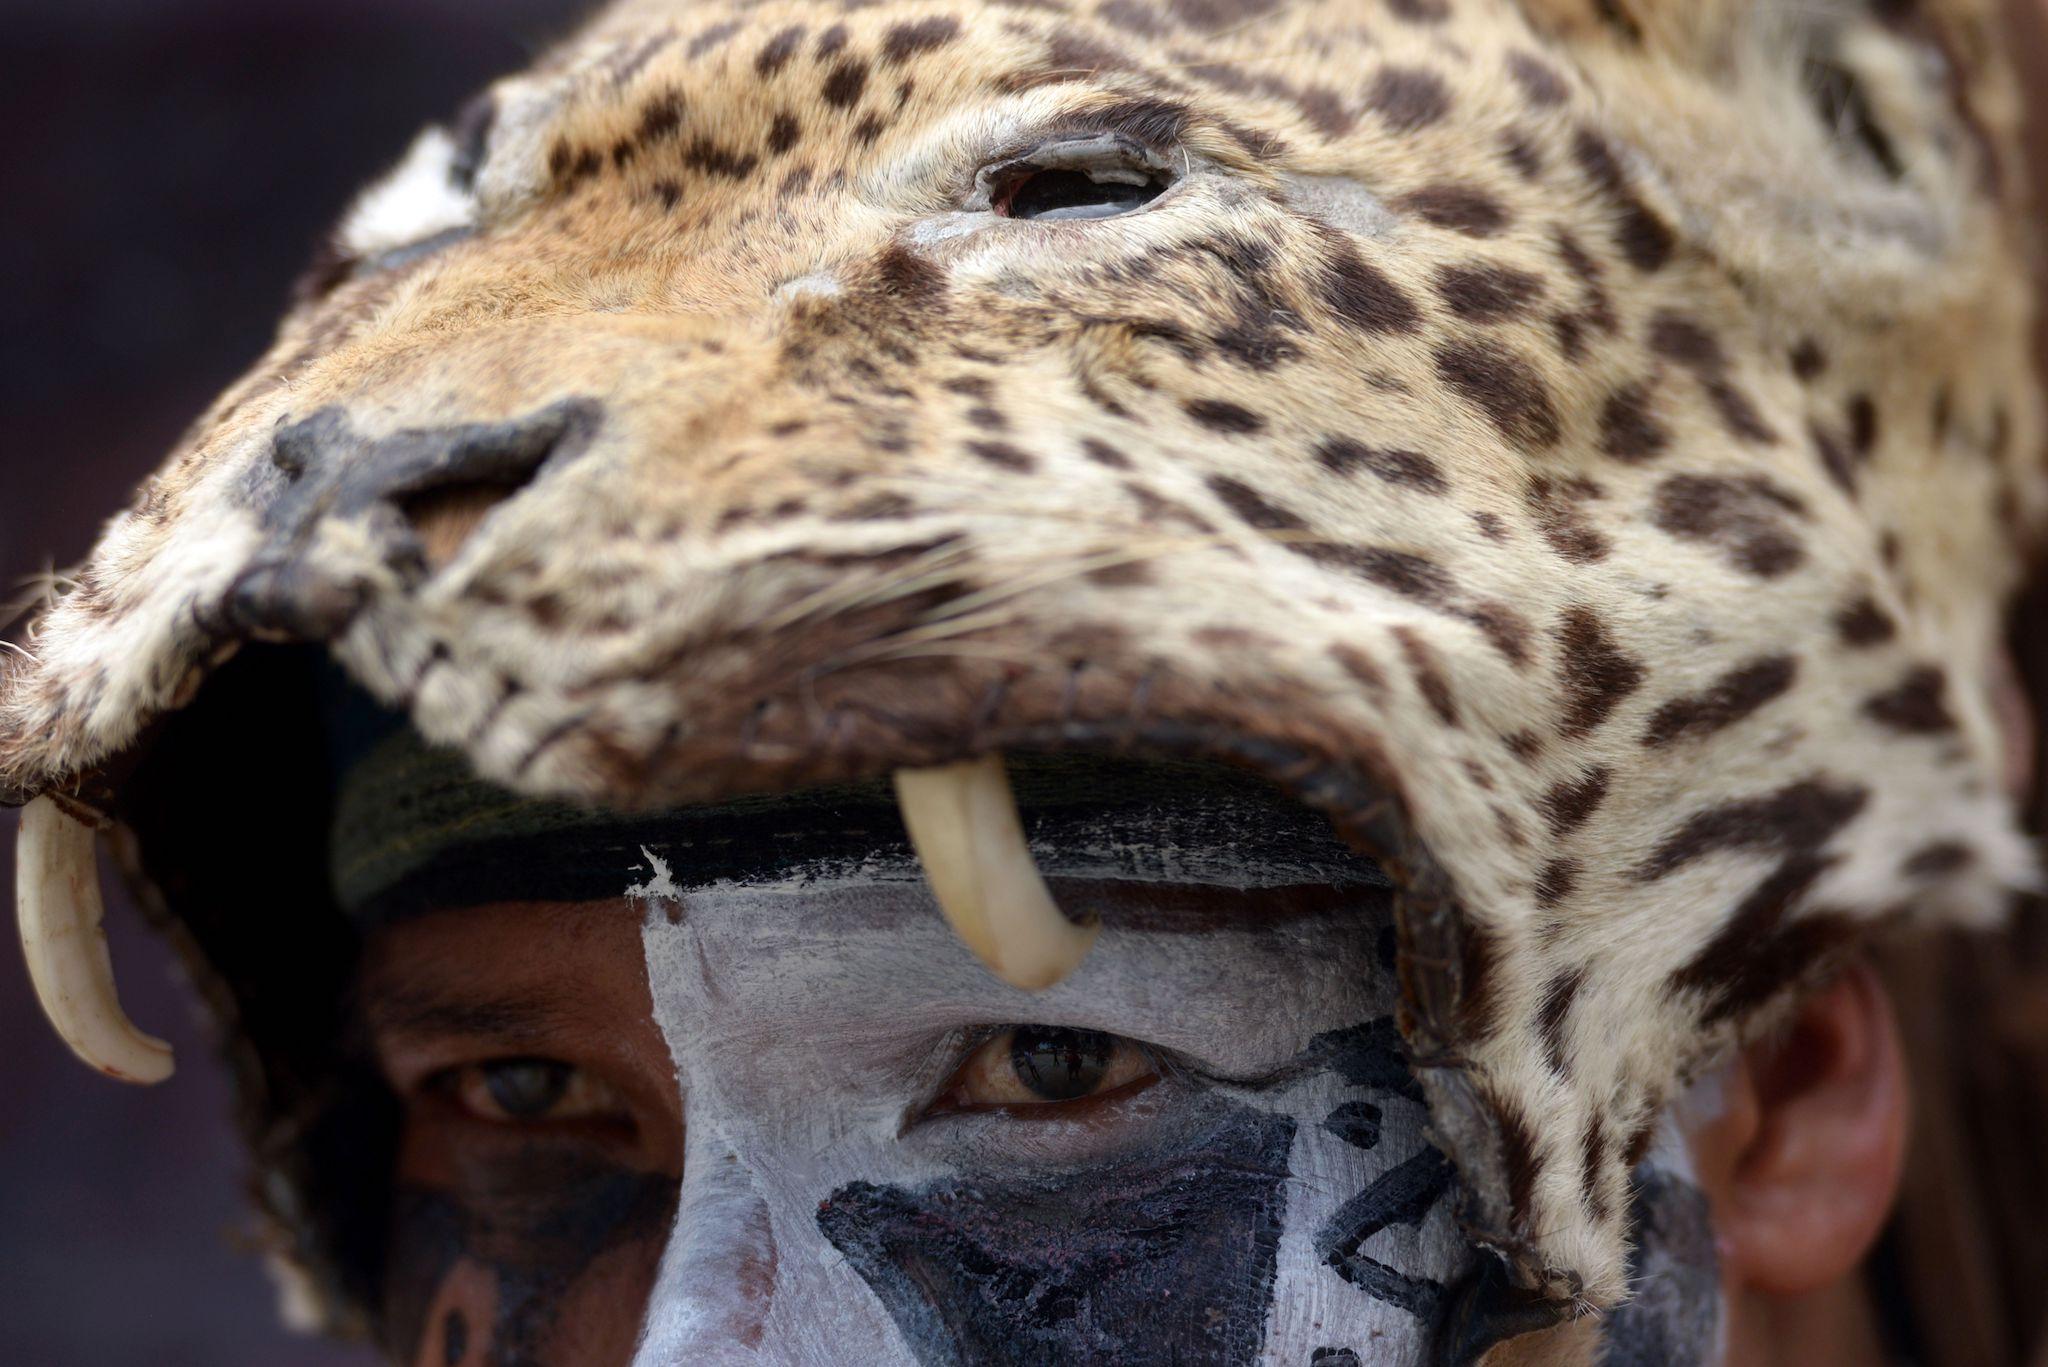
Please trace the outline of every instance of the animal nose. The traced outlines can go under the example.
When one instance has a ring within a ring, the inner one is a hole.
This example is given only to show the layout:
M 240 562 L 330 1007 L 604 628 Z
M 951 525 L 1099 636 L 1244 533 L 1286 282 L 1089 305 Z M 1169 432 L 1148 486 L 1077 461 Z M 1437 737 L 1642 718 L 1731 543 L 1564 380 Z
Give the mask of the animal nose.
M 341 407 L 327 407 L 275 433 L 270 457 L 289 487 L 265 514 L 266 543 L 227 595 L 227 610 L 234 620 L 255 634 L 321 640 L 339 634 L 361 609 L 375 583 L 392 580 L 409 587 L 451 557 L 489 509 L 586 448 L 602 423 L 603 407 L 593 400 L 570 398 L 510 421 L 409 428 L 378 437 L 362 434 Z
M 769 1210 L 743 1165 L 729 1150 L 688 1154 L 673 1237 L 663 1255 L 632 1367 L 675 1367 L 737 1362 L 753 1364 L 781 1360 L 764 1340 L 776 1296 L 778 1256 Z M 691 1149 L 704 1148 L 693 1138 Z

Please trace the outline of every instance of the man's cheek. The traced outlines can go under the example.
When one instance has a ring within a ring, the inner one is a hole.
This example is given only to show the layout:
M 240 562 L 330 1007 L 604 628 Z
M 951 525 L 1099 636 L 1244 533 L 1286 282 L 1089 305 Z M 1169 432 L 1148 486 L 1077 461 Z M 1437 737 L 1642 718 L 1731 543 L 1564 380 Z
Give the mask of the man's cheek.
M 493 1361 L 491 1327 L 496 1319 L 498 1285 L 494 1272 L 469 1259 L 460 1259 L 450 1268 L 415 1322 L 410 1338 L 414 1346 L 404 1359 L 417 1367 L 468 1367 Z
M 386 1347 L 393 1359 L 421 1367 L 455 1367 L 459 1364 L 624 1364 L 629 1358 L 675 1204 L 676 1182 L 662 1175 L 642 1173 L 538 1146 L 509 1160 L 495 1158 L 453 1191 L 407 1191 L 399 1199 L 387 1285 Z
M 942 1181 L 913 1186 L 853 1182 L 834 1190 L 818 1211 L 817 1227 L 870 1285 L 921 1362 L 1032 1363 L 1084 1357 L 1128 1363 L 1249 1362 L 1261 1344 L 1286 1204 L 1287 1158 L 1296 1123 L 1284 1116 L 1236 1107 L 1194 1152 L 1157 1162 L 1120 1165 L 1054 1181 Z

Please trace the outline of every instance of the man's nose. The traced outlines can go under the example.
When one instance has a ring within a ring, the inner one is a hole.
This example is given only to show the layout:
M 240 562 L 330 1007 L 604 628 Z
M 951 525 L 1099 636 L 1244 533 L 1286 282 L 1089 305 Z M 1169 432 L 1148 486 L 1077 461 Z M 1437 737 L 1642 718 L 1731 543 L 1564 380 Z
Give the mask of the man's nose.
M 701 1152 L 693 1135 L 687 1155 L 675 1227 L 665 1251 L 649 1299 L 641 1340 L 632 1367 L 678 1367 L 682 1364 L 794 1362 L 764 1342 L 778 1287 L 779 1259 L 768 1206 L 750 1174 L 728 1147 Z

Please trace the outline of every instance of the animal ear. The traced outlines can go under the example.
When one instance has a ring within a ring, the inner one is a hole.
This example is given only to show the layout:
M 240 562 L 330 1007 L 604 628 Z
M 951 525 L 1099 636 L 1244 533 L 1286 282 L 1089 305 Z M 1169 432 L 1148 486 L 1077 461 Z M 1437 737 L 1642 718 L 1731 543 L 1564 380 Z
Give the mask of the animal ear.
M 1670 57 L 1702 57 L 1719 41 L 1746 26 L 1773 19 L 1840 24 L 1868 20 L 1900 32 L 1932 37 L 1971 65 L 1991 55 L 2001 19 L 2001 0 L 1645 0 L 1522 0 L 1531 24 L 1551 36 L 1581 41 L 1602 41 Z
M 1896 315 L 1955 291 L 1929 266 L 1990 260 L 1984 239 L 2004 192 L 2019 110 L 1995 0 L 1523 0 L 1530 25 L 1579 65 L 1602 95 L 1607 123 L 1637 150 L 1703 244 L 1744 278 L 1807 299 L 1817 310 L 1872 308 Z

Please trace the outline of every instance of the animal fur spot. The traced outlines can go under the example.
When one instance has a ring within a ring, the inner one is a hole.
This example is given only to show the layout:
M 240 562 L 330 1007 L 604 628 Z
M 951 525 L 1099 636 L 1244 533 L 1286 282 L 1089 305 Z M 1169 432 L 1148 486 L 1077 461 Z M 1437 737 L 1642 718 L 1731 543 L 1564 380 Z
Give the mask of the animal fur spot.
M 1669 434 L 1651 411 L 1649 385 L 1640 382 L 1624 386 L 1610 394 L 1603 405 L 1600 422 L 1602 452 L 1612 458 L 1630 463 L 1638 463 L 1654 459 L 1669 444 Z
M 1368 333 L 1402 333 L 1414 331 L 1421 323 L 1421 314 L 1414 302 L 1383 272 L 1366 261 L 1348 237 L 1331 228 L 1324 233 L 1325 251 L 1320 281 L 1322 295 L 1346 324 Z
M 1468 321 L 1484 323 L 1497 322 L 1521 316 L 1544 292 L 1541 278 L 1528 272 L 1492 265 L 1448 266 L 1439 271 L 1436 284 L 1438 292 L 1456 315 Z
M 1318 443 L 1315 451 L 1318 461 L 1331 472 L 1342 475 L 1365 471 L 1390 484 L 1408 487 L 1432 494 L 1445 494 L 1449 487 L 1437 463 L 1426 455 L 1408 450 L 1373 448 L 1344 437 L 1329 437 Z
M 864 90 L 868 76 L 868 67 L 865 61 L 855 58 L 849 58 L 837 63 L 826 79 L 820 92 L 826 103 L 838 108 L 850 107 L 859 100 Z
M 1868 699 L 1863 708 L 1865 714 L 1892 730 L 1909 735 L 1937 734 L 1953 730 L 1956 722 L 1945 704 L 1946 678 L 1941 669 L 1931 666 L 1919 666 L 1909 671 L 1899 684 Z
M 1441 78 L 1429 71 L 1408 67 L 1385 67 L 1375 75 L 1366 95 L 1367 106 L 1379 113 L 1390 129 L 1397 132 L 1408 132 L 1438 122 L 1449 112 L 1451 101 L 1450 92 Z
M 1645 746 L 1660 747 L 1683 738 L 1712 734 L 1745 718 L 1790 689 L 1798 672 L 1795 659 L 1781 655 L 1755 660 L 1723 675 L 1708 689 L 1698 694 L 1674 699 L 1660 706 L 1651 718 L 1642 738 Z
M 1474 186 L 1454 182 L 1423 187 L 1400 197 L 1396 205 L 1438 227 L 1476 237 L 1492 237 L 1503 231 L 1511 220 L 1508 210 L 1493 196 Z
M 890 28 L 885 35 L 882 49 L 883 61 L 898 65 L 914 56 L 940 48 L 955 40 L 960 30 L 959 20 L 950 16 L 939 16 L 921 20 L 899 23 Z
M 792 25 L 776 33 L 761 49 L 756 55 L 755 66 L 757 73 L 764 77 L 772 76 L 781 70 L 796 53 L 806 35 L 806 31 L 803 25 Z
M 1525 448 L 1546 448 L 1556 444 L 1561 434 L 1559 422 L 1548 389 L 1532 365 L 1504 345 L 1488 342 L 1471 341 L 1446 344 L 1435 352 L 1437 374 L 1449 385 L 1480 409 L 1501 432 Z
M 1257 433 L 1265 427 L 1266 421 L 1262 416 L 1238 404 L 1221 400 L 1192 400 L 1184 405 L 1186 412 L 1199 424 L 1214 431 L 1239 435 Z
M 1657 488 L 1653 517 L 1656 526 L 1677 538 L 1718 546 L 1734 566 L 1766 580 L 1784 576 L 1805 561 L 1805 552 L 1795 524 L 1806 516 L 1804 504 L 1760 475 L 1731 478 L 1679 474 L 1668 479 Z
M 1582 736 L 1602 724 L 1617 705 L 1640 688 L 1647 673 L 1641 663 L 1621 652 L 1598 614 L 1584 606 L 1567 609 L 1555 633 L 1561 650 L 1561 682 L 1565 705 L 1561 728 L 1567 736 Z

